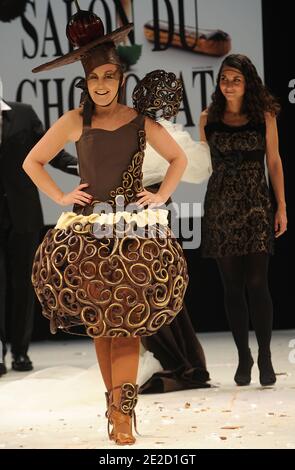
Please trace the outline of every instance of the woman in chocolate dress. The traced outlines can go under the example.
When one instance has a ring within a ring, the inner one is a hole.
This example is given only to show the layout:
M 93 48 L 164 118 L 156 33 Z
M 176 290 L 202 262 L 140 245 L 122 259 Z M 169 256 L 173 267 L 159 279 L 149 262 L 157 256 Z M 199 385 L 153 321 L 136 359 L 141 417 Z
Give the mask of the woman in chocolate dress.
M 207 140 L 211 151 L 213 172 L 209 181 L 204 206 L 204 217 L 202 225 L 202 248 L 204 257 L 216 258 L 224 286 L 225 306 L 229 322 L 238 351 L 239 363 L 234 379 L 238 385 L 248 385 L 251 380 L 251 371 L 253 360 L 248 343 L 249 318 L 248 306 L 259 346 L 258 363 L 261 385 L 271 385 L 275 383 L 276 377 L 272 364 L 270 347 L 272 328 L 272 302 L 268 286 L 268 270 L 269 258 L 274 249 L 274 238 L 282 235 L 286 230 L 287 223 L 283 173 L 278 147 L 276 116 L 279 110 L 279 105 L 263 85 L 252 62 L 244 55 L 234 54 L 225 58 L 220 69 L 212 102 L 208 109 L 202 113 L 200 121 L 201 140 Z M 266 180 L 264 161 L 265 153 L 269 176 L 274 190 L 277 206 L 274 213 Z M 248 295 L 248 305 L 246 299 L 246 291 Z
M 154 334 L 164 325 L 170 323 L 181 310 L 188 279 L 186 262 L 179 244 L 168 227 L 167 210 L 160 208 L 168 199 L 176 187 L 186 166 L 186 155 L 162 126 L 140 112 L 119 103 L 119 96 L 124 80 L 116 45 L 133 29 L 131 23 L 105 36 L 101 20 L 90 12 L 80 11 L 69 20 L 67 35 L 77 50 L 33 70 L 38 72 L 81 60 L 86 74 L 84 103 L 82 107 L 65 113 L 48 131 L 27 156 L 23 166 L 38 188 L 63 207 L 74 203 L 73 212 L 66 212 L 61 215 L 54 229 L 48 231 L 36 254 L 33 267 L 32 280 L 44 314 L 49 319 L 52 333 L 59 328 L 65 331 L 81 331 L 94 338 L 98 360 L 107 391 L 107 415 L 109 426 L 109 437 L 118 445 L 133 444 L 135 439 L 132 433 L 132 420 L 137 399 L 137 374 L 140 338 Z M 43 168 L 69 140 L 76 143 L 82 184 L 65 195 Z M 168 119 L 177 113 L 182 97 L 181 82 L 172 74 L 157 70 L 145 79 L 157 81 L 158 87 L 151 104 Z M 146 139 L 171 164 L 158 192 L 153 194 L 142 187 L 142 167 Z M 142 103 L 146 97 L 138 95 L 138 103 Z

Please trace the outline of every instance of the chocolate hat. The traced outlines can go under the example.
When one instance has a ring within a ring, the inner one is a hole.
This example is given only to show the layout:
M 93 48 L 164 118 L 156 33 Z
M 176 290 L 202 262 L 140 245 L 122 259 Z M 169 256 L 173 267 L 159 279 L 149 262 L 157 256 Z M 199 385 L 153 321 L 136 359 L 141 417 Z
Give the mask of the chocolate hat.
M 77 0 L 75 2 L 79 12 L 71 17 L 67 25 L 66 33 L 69 40 L 76 49 L 71 52 L 49 62 L 43 64 L 33 69 L 34 73 L 42 71 L 49 70 L 62 66 L 73 63 L 80 60 L 84 68 L 86 74 L 90 72 L 94 67 L 108 63 L 114 63 L 120 65 L 120 60 L 117 54 L 115 45 L 123 41 L 133 28 L 133 22 L 123 26 L 108 34 L 104 34 L 104 27 L 101 19 L 93 13 L 86 10 L 80 10 Z M 105 47 L 100 48 L 103 44 Z M 109 52 L 106 54 L 106 49 Z

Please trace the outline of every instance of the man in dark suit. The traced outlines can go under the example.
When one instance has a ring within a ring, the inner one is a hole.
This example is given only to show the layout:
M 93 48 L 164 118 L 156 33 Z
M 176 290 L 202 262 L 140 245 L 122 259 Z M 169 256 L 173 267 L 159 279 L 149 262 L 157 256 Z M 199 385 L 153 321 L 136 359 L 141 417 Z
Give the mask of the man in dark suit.
M 31 282 L 31 271 L 33 259 L 39 242 L 40 231 L 43 226 L 43 218 L 39 195 L 37 188 L 23 170 L 22 165 L 26 156 L 32 148 L 45 133 L 41 122 L 31 106 L 26 104 L 2 101 L 0 95 L 0 342 L 0 349 L 0 376 L 6 372 L 4 359 L 6 352 L 6 331 L 5 318 L 9 313 L 9 322 L 11 326 L 11 350 L 13 358 L 12 369 L 21 371 L 33 369 L 32 363 L 27 353 L 29 346 L 33 325 L 34 299 L 34 293 Z M 77 174 L 77 158 L 62 150 L 49 164 L 67 173 Z

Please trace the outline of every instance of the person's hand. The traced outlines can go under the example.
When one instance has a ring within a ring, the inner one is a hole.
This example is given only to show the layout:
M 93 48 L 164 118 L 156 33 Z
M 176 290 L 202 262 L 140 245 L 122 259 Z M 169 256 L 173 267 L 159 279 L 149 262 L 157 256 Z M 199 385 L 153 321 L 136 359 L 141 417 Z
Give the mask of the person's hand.
M 287 219 L 286 208 L 284 207 L 278 207 L 278 208 L 275 215 L 275 238 L 277 238 L 283 234 L 287 229 Z
M 62 196 L 59 201 L 58 201 L 60 205 L 65 206 L 72 204 L 78 204 L 84 206 L 91 203 L 93 199 L 93 197 L 89 194 L 81 190 L 86 187 L 90 185 L 86 183 L 83 183 L 78 186 L 72 191 L 68 193 L 62 195 Z
M 160 192 L 154 193 L 145 190 L 141 192 L 136 195 L 141 199 L 138 199 L 137 204 L 141 207 L 148 205 L 149 208 L 151 208 L 163 205 L 167 200 L 169 198 L 165 198 Z

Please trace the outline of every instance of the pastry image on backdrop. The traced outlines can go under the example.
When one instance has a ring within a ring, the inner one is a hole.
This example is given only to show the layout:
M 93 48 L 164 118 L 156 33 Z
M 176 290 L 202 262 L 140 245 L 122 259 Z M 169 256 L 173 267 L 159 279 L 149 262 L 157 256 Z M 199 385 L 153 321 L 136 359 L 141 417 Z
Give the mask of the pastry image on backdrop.
M 225 56 L 231 49 L 231 39 L 228 33 L 218 29 L 214 30 L 208 29 L 198 29 L 196 34 L 196 29 L 189 26 L 185 28 L 184 34 L 186 45 L 182 42 L 180 30 L 179 26 L 176 24 L 170 45 L 174 47 L 200 54 L 203 54 L 213 56 Z M 162 20 L 159 24 L 160 28 L 158 33 L 160 45 L 166 45 L 169 39 L 169 29 L 168 22 Z M 156 31 L 152 21 L 148 21 L 144 26 L 144 34 L 148 41 L 155 42 L 156 35 Z
M 147 40 L 155 44 L 160 49 L 165 50 L 169 47 L 173 47 L 188 51 L 195 53 L 218 57 L 226 55 L 231 49 L 231 38 L 228 33 L 218 28 L 211 29 L 199 27 L 199 20 L 197 0 L 195 0 L 194 4 L 195 16 L 195 27 L 184 24 L 177 24 L 172 21 L 173 15 L 167 21 L 157 18 L 156 21 L 150 20 L 144 24 L 144 34 Z M 130 0 L 126 0 L 129 4 Z M 157 11 L 156 17 L 159 15 Z

